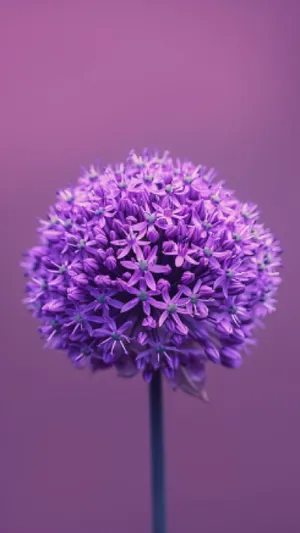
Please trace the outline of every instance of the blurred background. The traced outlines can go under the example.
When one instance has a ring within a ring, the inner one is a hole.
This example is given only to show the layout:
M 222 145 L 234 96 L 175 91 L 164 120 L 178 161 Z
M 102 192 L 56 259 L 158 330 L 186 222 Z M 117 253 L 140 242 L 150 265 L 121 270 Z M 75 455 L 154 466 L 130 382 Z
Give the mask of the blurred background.
M 165 386 L 165 407 L 169 533 L 296 533 L 300 531 L 299 336 L 299 208 L 300 80 L 299 47 L 300 2 L 296 0 L 210 0 L 118 0 L 54 0 L 48 3 L 35 0 L 0 0 L 0 160 L 1 273 L 0 442 L 0 533 L 150 533 L 150 510 L 147 388 L 142 379 L 122 380 L 112 372 L 94 375 L 74 370 L 63 354 L 44 350 L 33 321 L 22 304 L 24 282 L 19 263 L 22 251 L 35 244 L 36 217 L 43 217 L 58 188 L 75 182 L 82 166 L 100 159 L 103 164 L 123 161 L 131 147 L 169 149 L 175 157 L 188 157 L 194 162 L 215 166 L 241 200 L 258 202 L 264 223 L 279 237 L 284 249 L 284 281 L 279 292 L 278 311 L 267 319 L 265 329 L 258 332 L 259 343 L 241 369 L 233 371 L 209 365 L 209 406 Z

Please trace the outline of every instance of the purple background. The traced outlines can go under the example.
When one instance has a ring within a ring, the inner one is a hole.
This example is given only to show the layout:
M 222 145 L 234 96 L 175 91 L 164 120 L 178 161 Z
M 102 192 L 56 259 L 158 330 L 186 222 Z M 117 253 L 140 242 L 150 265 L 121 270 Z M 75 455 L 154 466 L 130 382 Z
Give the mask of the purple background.
M 154 147 L 216 167 L 241 199 L 258 202 L 265 223 L 278 235 L 285 250 L 284 282 L 280 290 L 278 311 L 267 320 L 267 328 L 259 332 L 259 344 L 240 370 L 231 371 L 209 365 L 209 392 L 213 402 L 207 406 L 179 392 L 174 394 L 166 387 L 166 429 L 169 532 L 176 533 L 295 533 L 300 531 L 299 324 L 299 214 L 299 88 L 300 2 L 291 0 L 249 1 L 80 1 L 0 1 L 0 88 L 1 264 L 0 454 L 0 533 L 85 533 L 150 532 L 147 389 L 141 379 L 119 380 L 113 372 L 93 376 L 75 371 L 62 354 L 43 350 L 36 329 L 36 325 L 20 302 L 24 284 L 18 264 L 21 252 L 35 243 L 36 216 L 44 216 L 57 188 L 75 181 L 81 167 L 101 157 L 103 163 L 122 161 L 130 148 Z

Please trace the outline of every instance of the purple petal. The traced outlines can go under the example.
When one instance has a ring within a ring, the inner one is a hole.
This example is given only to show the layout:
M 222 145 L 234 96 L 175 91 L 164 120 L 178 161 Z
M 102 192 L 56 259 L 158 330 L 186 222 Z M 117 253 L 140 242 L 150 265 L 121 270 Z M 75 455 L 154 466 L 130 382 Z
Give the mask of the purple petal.
M 199 293 L 200 296 L 210 296 L 214 292 L 212 288 L 206 285 L 202 285 L 200 288 Z
M 181 314 L 185 314 L 186 315 L 190 313 L 188 311 L 187 308 L 182 308 L 178 307 L 177 312 L 177 313 Z
M 178 305 L 184 305 L 188 303 L 189 302 L 189 298 L 181 297 L 182 293 L 182 290 L 180 290 L 175 296 L 172 300 L 172 301 Z
M 135 249 L 134 247 L 134 251 L 136 255 L 138 261 L 140 261 L 144 260 L 144 255 L 141 248 L 138 245 Z
M 218 289 L 217 288 L 221 287 L 224 282 L 225 276 L 223 275 L 221 276 L 215 280 L 214 285 L 213 284 L 214 289 Z
M 224 295 L 227 300 L 228 296 L 228 293 L 229 279 L 225 278 L 223 284 L 222 288 L 223 290 Z
M 151 272 L 150 271 L 146 271 L 144 275 L 145 275 L 145 280 L 147 284 L 150 289 L 155 291 L 156 289 L 156 284 L 153 276 Z
M 154 265 L 150 265 L 150 271 L 154 272 L 155 273 L 161 273 L 168 274 L 171 272 L 172 268 L 168 265 L 160 265 L 152 264 Z
M 130 261 L 124 260 L 120 262 L 122 266 L 123 266 L 127 269 L 131 270 L 135 270 L 139 268 L 137 264 L 132 261 Z
M 110 306 L 116 309 L 121 309 L 122 305 L 122 304 L 123 303 L 118 300 L 108 297 L 108 299 L 107 300 Z
M 169 292 L 167 288 L 168 287 L 163 287 L 162 292 L 162 296 L 166 303 L 170 302 L 170 297 Z
M 198 301 L 196 305 L 197 313 L 197 315 L 201 318 L 206 318 L 208 315 L 208 309 L 206 305 L 203 302 L 199 301 Z
M 213 257 L 210 257 L 209 260 L 210 265 L 212 269 L 218 269 L 220 266 L 219 262 Z
M 193 288 L 193 294 L 197 294 L 202 284 L 202 280 L 200 277 L 196 283 Z
M 117 240 L 111 241 L 111 244 L 118 246 L 126 246 L 128 243 L 126 239 L 120 239 L 122 240 Z
M 142 276 L 142 272 L 140 270 L 136 270 L 128 282 L 128 285 L 131 286 L 135 285 L 141 278 Z
M 159 319 L 158 326 L 161 327 L 167 319 L 169 315 L 168 311 L 166 309 L 161 315 Z
M 158 309 L 162 309 L 162 310 L 166 309 L 166 303 L 158 300 L 152 299 L 154 298 L 149 298 L 149 303 L 154 307 Z
M 187 311 L 191 316 L 193 313 L 193 304 L 190 302 L 189 301 L 186 307 Z
M 199 263 L 199 261 L 197 261 L 189 256 L 190 255 L 186 255 L 184 259 L 189 263 L 194 265 L 198 265 Z
M 191 297 L 193 293 L 191 289 L 189 287 L 185 286 L 180 286 L 181 293 L 185 294 L 187 297 Z
M 110 337 L 112 332 L 109 330 L 105 328 L 98 328 L 93 331 L 93 337 Z
M 135 253 L 137 253 L 136 251 L 139 246 L 145 246 L 151 244 L 150 241 L 138 240 L 138 244 L 135 244 L 133 247 Z
M 124 257 L 130 252 L 131 248 L 130 244 L 129 246 L 128 244 L 123 250 L 119 250 L 118 254 L 117 255 L 118 259 L 120 259 Z
M 179 268 L 183 265 L 185 259 L 184 257 L 179 255 L 179 256 L 176 257 L 175 261 L 175 265 L 178 269 Z
M 231 256 L 232 252 L 230 251 L 216 251 L 215 253 L 214 251 L 214 256 L 220 259 L 225 259 Z
M 126 322 L 118 329 L 119 333 L 123 333 L 129 328 L 132 326 L 132 321 L 128 321 Z
M 137 305 L 138 305 L 139 301 L 139 299 L 137 298 L 135 298 L 129 301 L 125 304 L 123 305 L 121 309 L 121 313 L 127 312 L 128 311 Z
M 189 330 L 187 326 L 185 325 L 184 325 L 179 316 L 177 313 L 173 313 L 172 316 L 172 317 L 176 324 L 178 330 L 181 334 L 186 335 L 188 334 Z
M 140 231 L 141 231 L 147 228 L 147 222 L 145 221 L 138 223 L 133 226 L 133 230 Z
M 154 246 L 151 251 L 147 258 L 147 262 L 151 263 L 152 262 L 154 261 L 157 255 L 158 246 Z
M 143 309 L 145 313 L 145 314 L 149 316 L 151 312 L 150 304 L 149 301 L 145 301 L 144 303 L 143 301 Z

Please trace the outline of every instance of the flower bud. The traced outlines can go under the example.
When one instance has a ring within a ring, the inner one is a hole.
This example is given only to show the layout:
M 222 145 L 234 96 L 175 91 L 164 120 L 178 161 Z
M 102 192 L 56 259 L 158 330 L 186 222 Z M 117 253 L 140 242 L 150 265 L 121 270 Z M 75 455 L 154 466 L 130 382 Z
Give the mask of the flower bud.
M 73 278 L 76 283 L 80 286 L 87 286 L 89 284 L 89 280 L 85 273 L 82 273 L 77 275 Z
M 99 266 L 97 262 L 94 258 L 87 258 L 83 260 L 83 268 L 84 270 L 87 274 L 92 275 L 99 271 Z
M 96 234 L 95 239 L 97 243 L 106 246 L 108 242 L 107 238 L 104 232 L 102 231 L 100 231 Z
M 187 285 L 193 282 L 195 278 L 195 274 L 189 271 L 186 271 L 182 274 L 181 279 L 182 283 L 186 285 Z
M 143 320 L 142 325 L 147 328 L 152 329 L 156 328 L 156 321 L 150 316 L 148 317 L 147 317 Z
M 148 230 L 147 235 L 152 244 L 153 243 L 157 242 L 159 238 L 159 234 L 157 230 L 152 226 L 150 226 Z
M 104 262 L 104 264 L 108 270 L 114 270 L 116 267 L 117 261 L 116 263 L 116 258 L 112 256 L 109 256 Z
M 138 336 L 137 337 L 137 342 L 142 345 L 145 345 L 147 343 L 148 339 L 148 335 L 144 332 L 139 332 Z
M 72 286 L 74 287 L 69 287 L 67 290 L 67 299 L 72 301 L 75 302 L 75 303 L 84 301 L 85 297 L 85 293 L 78 287 L 76 287 Z
M 169 253 L 174 251 L 176 247 L 175 242 L 173 241 L 167 241 L 163 243 L 163 252 L 165 253 Z
M 169 290 L 171 285 L 170 286 L 170 282 L 168 280 L 161 278 L 160 278 L 157 283 L 157 288 L 159 291 L 163 291 L 161 290 L 165 289 Z
M 62 237 L 62 232 L 57 230 L 52 230 L 48 229 L 50 230 L 45 230 L 43 231 L 43 235 L 49 242 L 53 243 L 57 243 Z
M 111 282 L 111 280 L 109 276 L 107 275 L 97 275 L 94 279 L 95 284 L 100 287 L 110 286 Z
M 223 365 L 232 368 L 238 368 L 242 363 L 242 359 L 240 353 L 236 350 L 230 347 L 225 347 L 221 352 L 221 360 Z
M 205 349 L 205 352 L 207 356 L 212 362 L 216 364 L 220 363 L 220 355 L 218 349 L 213 345 L 209 346 Z
M 51 312 L 60 312 L 64 310 L 65 306 L 65 304 L 63 300 L 51 300 L 42 307 L 43 312 L 44 311 Z

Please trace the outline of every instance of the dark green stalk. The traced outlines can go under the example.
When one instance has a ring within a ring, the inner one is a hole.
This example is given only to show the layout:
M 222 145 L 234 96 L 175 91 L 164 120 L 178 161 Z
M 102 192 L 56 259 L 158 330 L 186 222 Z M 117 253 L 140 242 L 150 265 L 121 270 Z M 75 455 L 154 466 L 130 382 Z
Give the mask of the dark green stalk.
M 152 533 L 166 533 L 166 510 L 165 487 L 164 443 L 163 410 L 163 403 L 162 380 L 161 372 L 157 370 L 154 374 L 149 386 L 150 427 L 151 464 L 152 498 Z

